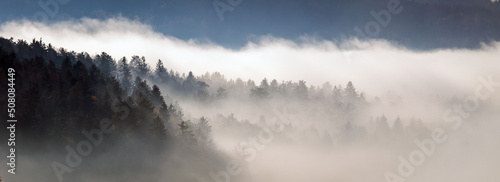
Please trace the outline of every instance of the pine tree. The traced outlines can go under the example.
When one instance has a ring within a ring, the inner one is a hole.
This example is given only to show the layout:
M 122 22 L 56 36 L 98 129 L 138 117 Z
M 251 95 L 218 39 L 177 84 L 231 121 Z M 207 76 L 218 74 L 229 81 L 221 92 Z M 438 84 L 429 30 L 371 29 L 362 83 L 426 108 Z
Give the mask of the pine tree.
M 187 95 L 191 95 L 195 93 L 197 87 L 197 83 L 195 78 L 192 72 L 190 71 L 188 74 L 188 75 L 184 81 L 182 83 L 182 88 L 185 94 Z
M 90 68 L 93 63 L 92 61 L 93 61 L 89 54 L 87 52 L 83 52 L 78 54 L 77 54 L 76 58 L 77 60 L 82 62 L 86 67 L 86 68 Z
M 153 136 L 154 137 L 158 139 L 165 139 L 167 136 L 166 128 L 162 120 L 159 116 L 156 116 L 153 120 L 152 124 L 151 125 L 151 129 L 150 129 Z
M 135 100 L 139 100 L 148 99 L 148 101 L 151 97 L 151 89 L 144 79 L 144 82 L 140 77 L 136 77 L 134 84 L 135 85 L 133 90 L 132 95 L 133 96 Z
M 334 111 L 335 112 L 337 113 L 342 112 L 344 106 L 342 92 L 342 88 L 339 84 L 339 86 L 334 86 L 332 93 L 332 98 L 333 100 L 332 107 Z
M 160 117 L 167 128 L 168 130 L 169 128 L 169 133 L 172 133 L 172 129 L 175 128 L 171 126 L 170 118 L 171 114 L 171 110 L 170 112 L 168 105 L 165 103 L 163 103 L 160 108 L 159 111 L 158 116 Z
M 150 70 L 149 66 L 146 62 L 145 56 L 141 57 L 134 55 L 131 60 L 130 63 L 130 65 L 133 69 L 134 76 L 139 77 L 143 79 L 146 79 L 149 75 Z
M 274 94 L 278 92 L 279 86 L 278 81 L 275 79 L 273 79 L 270 84 L 270 86 L 269 90 L 271 94 Z
M 308 97 L 308 89 L 306 85 L 306 82 L 302 80 L 300 80 L 294 90 L 294 95 L 295 93 L 296 98 L 301 99 L 307 99 Z
M 248 86 L 246 87 L 252 88 L 256 87 L 255 82 L 254 81 L 249 79 L 246 84 Z
M 164 66 L 163 62 L 160 60 L 157 61 L 156 67 L 154 71 L 154 78 L 157 83 L 164 84 L 168 83 L 169 79 L 169 74 L 167 70 Z
M 344 93 L 347 99 L 351 101 L 354 101 L 358 96 L 358 94 L 354 86 L 350 80 L 347 84 L 345 90 L 344 88 Z
M 203 102 L 207 102 L 209 98 L 209 94 L 207 89 L 209 86 L 209 85 L 202 81 L 198 81 L 197 84 L 197 91 L 195 97 L 196 95 L 197 100 Z
M 199 121 L 196 126 L 196 134 L 198 143 L 202 146 L 208 148 L 212 148 L 214 145 L 212 138 L 212 128 L 209 124 L 207 119 L 205 117 L 201 117 Z
M 194 144 L 196 141 L 195 137 L 191 130 L 190 129 L 189 123 L 185 121 L 181 121 L 178 125 L 180 127 L 181 133 L 180 135 L 182 139 L 188 143 L 189 144 Z
M 118 68 L 120 80 L 120 84 L 123 90 L 124 89 L 128 95 L 128 91 L 130 91 L 132 87 L 131 81 L 132 75 L 129 64 L 127 62 L 126 58 L 124 57 L 119 61 L 118 66 Z
M 101 55 L 97 55 L 96 59 L 97 63 L 98 66 L 102 73 L 103 73 L 107 76 L 113 76 L 115 75 L 116 67 L 116 63 L 111 56 L 104 52 L 102 52 Z
M 332 93 L 333 101 L 336 102 L 342 102 L 342 88 L 339 84 L 339 86 L 334 86 Z
M 251 89 L 250 97 L 257 100 L 263 100 L 269 98 L 270 95 L 269 94 L 264 88 L 258 87 L 256 87 Z
M 260 86 L 259 87 L 267 90 L 269 88 L 269 84 L 267 80 L 267 78 L 264 78 L 261 82 Z
M 179 126 L 181 131 L 181 135 L 185 135 L 188 131 L 189 126 L 187 124 L 185 121 L 180 121 L 182 122 L 177 125 Z
M 154 107 L 159 108 L 163 105 L 165 105 L 165 102 L 160 90 L 158 86 L 157 85 L 153 85 L 153 88 L 151 94 L 151 101 Z

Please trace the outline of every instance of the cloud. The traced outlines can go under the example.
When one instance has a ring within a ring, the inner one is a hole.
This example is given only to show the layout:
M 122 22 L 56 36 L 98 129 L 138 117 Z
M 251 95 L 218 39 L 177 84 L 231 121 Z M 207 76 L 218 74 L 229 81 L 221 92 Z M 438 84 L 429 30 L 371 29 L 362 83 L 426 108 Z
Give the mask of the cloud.
M 334 42 L 304 36 L 295 41 L 269 36 L 262 36 L 243 47 L 230 49 L 210 42 L 201 42 L 195 39 L 183 40 L 156 32 L 150 25 L 120 17 L 103 20 L 84 18 L 77 20 L 64 21 L 47 24 L 38 23 L 27 20 L 19 20 L 4 22 L 0 27 L 0 35 L 7 38 L 24 39 L 28 40 L 42 38 L 44 42 L 78 52 L 84 51 L 95 54 L 105 51 L 116 59 L 124 56 L 129 58 L 133 55 L 145 56 L 153 68 L 158 59 L 163 60 L 168 68 L 183 73 L 193 71 L 196 75 L 218 71 L 230 78 L 252 79 L 259 83 L 262 78 L 297 81 L 306 80 L 308 84 L 320 85 L 327 81 L 336 84 L 344 84 L 348 81 L 352 81 L 362 89 L 376 95 L 390 89 L 394 90 L 417 89 L 425 91 L 427 89 L 450 95 L 454 91 L 472 87 L 479 75 L 486 72 L 495 73 L 500 67 L 497 59 L 500 48 L 500 43 L 485 45 L 480 50 L 447 49 L 424 52 L 413 51 L 384 40 L 376 40 L 362 41 L 355 39 Z

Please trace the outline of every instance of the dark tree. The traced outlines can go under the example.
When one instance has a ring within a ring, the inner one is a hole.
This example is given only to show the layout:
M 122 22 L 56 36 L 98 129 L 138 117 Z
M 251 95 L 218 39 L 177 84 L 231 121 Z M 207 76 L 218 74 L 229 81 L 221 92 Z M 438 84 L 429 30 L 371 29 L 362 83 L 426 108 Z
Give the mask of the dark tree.
M 190 128 L 189 123 L 185 121 L 181 121 L 178 125 L 179 126 L 181 131 L 180 135 L 181 139 L 182 139 L 189 144 L 193 144 L 196 143 L 196 139 L 194 133 L 193 135 L 193 131 Z
M 130 62 L 130 65 L 133 69 L 134 76 L 138 77 L 136 76 L 143 78 L 141 79 L 146 79 L 149 75 L 150 70 L 149 66 L 146 62 L 146 60 L 144 56 L 142 57 L 135 55 L 136 56 L 132 56 L 132 58 Z
M 152 134 L 154 138 L 159 139 L 165 139 L 167 136 L 167 131 L 165 126 L 162 120 L 159 116 L 156 116 L 153 120 L 152 124 L 151 125 L 151 134 Z
M 209 98 L 209 94 L 207 89 L 209 86 L 209 85 L 202 81 L 198 81 L 197 84 L 197 89 L 196 94 L 195 96 L 198 101 L 203 102 L 207 102 Z
M 258 87 L 256 87 L 251 89 L 250 97 L 257 100 L 261 100 L 269 98 L 270 95 L 269 94 L 264 88 Z
M 115 75 L 116 67 L 116 63 L 112 57 L 106 53 L 102 51 L 101 55 L 97 55 L 96 58 L 97 64 L 102 73 L 103 73 L 107 76 L 113 76 Z
M 164 99 L 160 90 L 158 86 L 157 85 L 153 85 L 152 91 L 151 94 L 151 101 L 154 107 L 159 108 L 163 106 L 164 105 L 166 105 Z
M 119 78 L 121 87 L 128 93 L 128 91 L 130 91 L 132 87 L 131 81 L 132 77 L 132 73 L 125 57 L 124 57 L 119 61 L 118 66 Z
M 154 75 L 153 75 L 156 82 L 160 84 L 165 84 L 169 82 L 170 78 L 169 74 L 167 70 L 164 66 L 163 62 L 160 60 L 157 61 L 156 67 L 154 71 Z

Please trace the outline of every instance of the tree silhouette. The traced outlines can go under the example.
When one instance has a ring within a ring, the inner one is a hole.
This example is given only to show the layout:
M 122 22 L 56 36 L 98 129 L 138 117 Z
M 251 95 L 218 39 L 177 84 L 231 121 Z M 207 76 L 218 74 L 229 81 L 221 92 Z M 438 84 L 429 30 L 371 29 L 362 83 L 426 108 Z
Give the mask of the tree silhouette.
M 96 60 L 98 64 L 98 66 L 102 73 L 103 73 L 107 76 L 113 76 L 115 75 L 116 67 L 116 63 L 111 56 L 104 52 L 102 52 L 101 55 L 97 55 L 96 58 Z
M 178 125 L 180 128 L 181 134 L 180 132 L 181 139 L 182 139 L 189 144 L 193 144 L 196 143 L 196 139 L 191 129 L 190 128 L 189 123 L 185 121 L 181 121 Z
M 157 61 L 156 66 L 154 72 L 154 78 L 157 83 L 163 84 L 167 84 L 169 82 L 170 78 L 169 74 L 167 70 L 164 66 L 163 62 L 160 60 Z
M 129 90 L 131 90 L 132 86 L 131 82 L 132 74 L 130 67 L 125 57 L 124 57 L 119 61 L 118 66 L 118 68 L 120 80 L 120 84 L 123 89 L 128 93 Z
M 344 90 L 345 97 L 349 100 L 352 101 L 356 100 L 358 98 L 358 94 L 354 86 L 350 80 L 347 84 L 345 89 Z
M 157 85 L 153 85 L 152 91 L 151 94 L 151 101 L 154 107 L 159 108 L 165 105 L 164 97 L 163 97 L 161 92 L 158 86 Z
M 257 100 L 261 100 L 269 98 L 270 95 L 269 94 L 266 89 L 259 87 L 255 87 L 251 89 L 251 92 L 250 97 Z
M 308 89 L 306 85 L 306 82 L 302 80 L 300 80 L 294 90 L 295 97 L 297 97 L 299 99 L 303 99 L 303 100 L 308 98 Z
M 196 125 L 196 131 L 195 133 L 197 137 L 197 142 L 202 146 L 208 148 L 212 148 L 214 145 L 212 137 L 212 126 L 209 125 L 208 121 L 205 117 L 201 117 L 199 121 Z
M 167 136 L 167 131 L 165 126 L 162 120 L 159 116 L 156 116 L 153 120 L 152 124 L 151 125 L 151 132 L 153 136 L 154 137 L 158 139 L 165 139 Z
M 149 76 L 150 70 L 149 66 L 146 62 L 146 60 L 144 56 L 142 57 L 135 55 L 136 56 L 132 56 L 132 58 L 130 62 L 130 66 L 133 68 L 134 72 L 134 76 L 139 77 L 145 79 Z

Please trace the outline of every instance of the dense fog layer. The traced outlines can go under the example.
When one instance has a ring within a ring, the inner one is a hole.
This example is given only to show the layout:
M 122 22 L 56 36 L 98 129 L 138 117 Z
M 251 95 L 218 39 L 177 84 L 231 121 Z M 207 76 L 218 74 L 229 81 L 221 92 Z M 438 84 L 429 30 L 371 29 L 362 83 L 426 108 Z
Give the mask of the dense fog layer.
M 0 25 L 0 36 L 15 39 L 2 42 L 2 51 L 11 51 L 27 61 L 40 59 L 51 60 L 63 70 L 65 64 L 83 65 L 89 70 L 98 68 L 107 76 L 104 82 L 120 86 L 117 92 L 99 92 L 111 87 L 95 88 L 94 102 L 105 97 L 117 98 L 117 102 L 127 103 L 127 97 L 135 104 L 127 105 L 138 114 L 131 113 L 130 123 L 118 126 L 120 133 L 101 146 L 70 173 L 65 173 L 65 179 L 75 181 L 208 181 L 276 182 L 331 181 L 454 181 L 458 182 L 479 181 L 498 181 L 500 177 L 499 109 L 500 105 L 500 67 L 499 62 L 500 44 L 487 45 L 477 50 L 452 49 L 418 52 L 381 40 L 362 41 L 353 39 L 336 42 L 323 41 L 306 36 L 300 41 L 292 41 L 270 36 L 262 37 L 242 48 L 230 49 L 194 40 L 186 42 L 154 32 L 149 26 L 122 18 L 103 20 L 84 19 L 47 25 L 24 21 L 14 21 Z M 7 167 L 2 165 L 0 175 L 7 181 L 53 181 L 57 179 L 50 164 L 54 161 L 64 161 L 66 153 L 64 145 L 76 145 L 72 139 L 83 136 L 62 133 L 50 136 L 59 143 L 41 143 L 36 146 L 47 146 L 41 151 L 25 146 L 30 151 L 20 151 L 17 176 L 6 175 Z M 141 122 L 162 122 L 169 139 L 151 142 L 146 131 L 130 129 Z M 56 47 L 52 57 L 49 46 L 44 45 L 41 53 L 20 48 L 31 47 L 17 39 L 36 39 L 31 46 L 43 44 L 37 41 L 40 36 L 45 44 Z M 159 95 L 151 94 L 151 111 L 142 111 L 139 93 L 141 88 Z M 104 60 L 110 61 L 115 69 L 90 65 Z M 28 136 L 18 143 L 36 143 L 36 139 Z M 65 89 L 74 93 L 77 88 L 73 85 Z M 173 114 L 166 116 L 161 113 L 166 110 Z M 108 112 L 113 112 L 116 105 L 112 104 Z M 122 71 L 130 65 L 129 72 Z M 118 111 L 112 118 L 119 118 Z M 34 87 L 26 85 L 27 91 Z
M 117 59 L 124 56 L 129 58 L 134 55 L 145 56 L 152 67 L 159 58 L 166 63 L 167 68 L 183 73 L 191 71 L 199 75 L 208 72 L 219 72 L 233 79 L 237 78 L 259 80 L 264 78 L 282 80 L 291 80 L 295 81 L 304 80 L 309 84 L 320 85 L 326 82 L 344 83 L 350 80 L 357 83 L 358 87 L 365 91 L 375 91 L 379 94 L 385 92 L 389 88 L 402 90 L 406 88 L 425 91 L 429 88 L 433 88 L 432 92 L 444 92 L 449 95 L 453 90 L 467 88 L 474 84 L 476 76 L 484 71 L 492 71 L 498 63 L 496 59 L 499 51 L 498 43 L 490 45 L 484 45 L 484 49 L 474 50 L 460 50 L 450 49 L 421 52 L 412 51 L 383 40 L 361 41 L 354 39 L 340 40 L 336 42 L 322 40 L 309 35 L 305 35 L 297 40 L 288 40 L 272 36 L 255 36 L 245 47 L 228 49 L 203 40 L 196 40 L 184 41 L 155 32 L 149 25 L 123 18 L 113 18 L 102 20 L 84 18 L 77 20 L 58 22 L 48 25 L 27 21 L 13 21 L 2 24 L 0 28 L 0 34 L 6 38 L 30 40 L 34 38 L 39 39 L 65 49 L 78 52 L 85 51 L 92 55 L 105 52 Z M 439 83 L 428 82 L 439 78 Z

